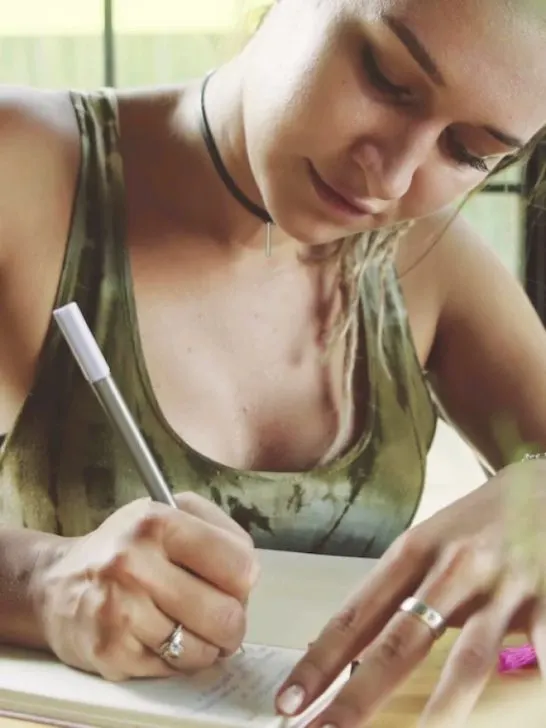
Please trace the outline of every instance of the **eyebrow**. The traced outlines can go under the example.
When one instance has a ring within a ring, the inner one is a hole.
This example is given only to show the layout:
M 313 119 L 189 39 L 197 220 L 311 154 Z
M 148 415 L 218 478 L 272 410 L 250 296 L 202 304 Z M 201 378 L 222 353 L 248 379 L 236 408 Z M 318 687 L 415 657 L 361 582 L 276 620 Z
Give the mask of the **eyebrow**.
M 422 43 L 417 37 L 403 21 L 389 14 L 384 14 L 382 20 L 387 26 L 397 37 L 418 64 L 432 80 L 436 85 L 446 87 L 445 79 L 438 66 Z M 493 137 L 508 147 L 520 150 L 525 147 L 525 143 L 518 138 L 490 126 L 487 126 L 483 128 Z
M 442 86 L 446 86 L 445 80 L 437 65 L 421 42 L 403 21 L 391 15 L 386 14 L 381 17 L 383 21 L 405 46 L 414 59 L 432 80 L 437 85 Z

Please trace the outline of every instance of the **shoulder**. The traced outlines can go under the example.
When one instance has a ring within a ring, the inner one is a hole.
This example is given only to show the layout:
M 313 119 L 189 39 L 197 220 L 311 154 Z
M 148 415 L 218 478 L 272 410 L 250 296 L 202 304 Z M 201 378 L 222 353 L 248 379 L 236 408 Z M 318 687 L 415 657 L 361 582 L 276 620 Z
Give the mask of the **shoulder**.
M 69 95 L 65 93 L 0 87 L 0 279 L 0 394 L 0 428 L 10 427 L 33 379 L 38 354 L 50 321 L 51 309 L 57 287 L 71 222 L 72 210 L 79 172 L 80 144 L 77 124 Z
M 77 123 L 68 92 L 46 91 L 24 88 L 0 86 L 0 164 L 4 170 L 16 161 L 22 172 L 36 167 L 37 160 L 32 164 L 32 155 L 38 151 L 44 156 L 52 157 L 56 154 L 62 156 L 62 152 L 74 147 L 74 143 L 78 137 Z M 9 171 L 16 173 L 17 169 L 13 168 Z
M 0 263 L 13 244 L 18 244 L 39 229 L 46 230 L 48 221 L 59 220 L 66 212 L 66 206 L 71 206 L 80 153 L 79 134 L 70 98 L 68 92 L 46 91 L 13 87 L 0 87 Z
M 397 258 L 397 271 L 402 280 L 419 279 L 422 283 L 429 279 L 434 282 L 440 299 L 445 300 L 448 291 L 459 282 L 458 271 L 482 276 L 492 265 L 496 271 L 503 271 L 503 275 L 510 275 L 495 252 L 471 223 L 465 218 L 463 213 L 457 213 L 453 210 L 445 210 L 435 215 L 417 221 L 404 238 L 400 247 Z
M 480 306 L 479 301 L 486 298 L 493 307 L 499 291 L 505 290 L 507 297 L 522 297 L 521 286 L 503 264 L 496 253 L 480 234 L 462 214 L 450 209 L 416 222 L 401 243 L 397 257 L 396 266 L 417 345 L 422 361 L 426 362 L 439 334 L 441 328 L 468 317 L 477 317 Z
M 477 318 L 479 314 L 479 309 L 505 308 L 507 303 L 516 300 L 521 301 L 527 298 L 520 282 L 504 264 L 492 246 L 461 213 L 454 217 L 453 212 L 446 212 L 429 222 L 430 230 L 438 237 L 430 239 L 432 244 L 437 240 L 428 262 L 424 264 L 422 275 L 435 279 L 434 285 L 437 290 L 439 321 L 459 320 L 470 317 Z

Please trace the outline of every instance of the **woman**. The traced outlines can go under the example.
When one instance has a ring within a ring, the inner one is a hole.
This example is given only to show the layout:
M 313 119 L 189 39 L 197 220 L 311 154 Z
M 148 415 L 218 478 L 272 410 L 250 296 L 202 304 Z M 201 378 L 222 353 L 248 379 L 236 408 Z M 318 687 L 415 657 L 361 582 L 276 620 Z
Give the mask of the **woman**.
M 279 698 L 279 711 L 294 712 L 327 684 L 341 665 L 362 652 L 363 665 L 321 721 L 345 728 L 364 718 L 430 647 L 434 634 L 413 616 L 395 612 L 403 599 L 416 593 L 440 620 L 466 624 L 438 700 L 448 699 L 469 639 L 478 631 L 493 651 L 518 607 L 521 594 L 509 589 L 508 607 L 493 588 L 508 570 L 502 538 L 508 493 L 519 493 L 521 476 L 532 482 L 533 513 L 543 501 L 541 462 L 509 466 L 482 488 L 403 537 L 418 504 L 436 417 L 422 372 L 429 369 L 447 410 L 497 469 L 507 465 L 519 447 L 546 449 L 545 335 L 523 292 L 475 235 L 449 208 L 495 171 L 530 151 L 546 120 L 546 48 L 543 11 L 529 1 L 489 0 L 367 1 L 282 0 L 241 54 L 206 80 L 182 88 L 87 95 L 5 90 L 0 111 L 2 317 L 0 426 L 6 434 L 0 470 L 2 499 L 0 637 L 6 641 L 51 649 L 65 662 L 113 680 L 203 667 L 238 648 L 244 633 L 245 606 L 259 570 L 252 546 L 384 557 L 360 594 L 313 646 Z M 51 320 L 52 305 L 77 300 L 170 484 L 181 493 L 179 512 L 148 503 L 122 444 L 118 443 Z M 482 541 L 488 566 L 469 578 Z M 477 592 L 486 597 L 485 612 L 471 599 Z M 479 685 L 490 652 L 471 683 Z

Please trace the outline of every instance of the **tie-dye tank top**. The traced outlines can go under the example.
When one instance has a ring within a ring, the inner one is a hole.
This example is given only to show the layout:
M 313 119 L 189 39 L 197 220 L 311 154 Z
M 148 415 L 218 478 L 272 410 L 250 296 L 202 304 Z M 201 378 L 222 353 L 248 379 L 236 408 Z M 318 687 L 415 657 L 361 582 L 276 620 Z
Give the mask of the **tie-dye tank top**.
M 193 490 L 216 503 L 252 534 L 257 547 L 352 556 L 373 557 L 380 555 L 396 537 L 408 527 L 420 501 L 424 481 L 426 457 L 435 430 L 436 414 L 412 341 L 407 314 L 394 266 L 382 282 L 376 266 L 369 266 L 362 283 L 362 318 L 367 352 L 370 398 L 363 432 L 347 452 L 330 463 L 305 472 L 261 472 L 232 469 L 199 454 L 177 436 L 161 412 L 151 386 L 139 338 L 128 255 L 124 242 L 124 184 L 116 101 L 113 92 L 72 93 L 71 97 L 81 133 L 82 161 L 68 242 L 55 305 L 76 301 L 97 338 L 119 386 L 171 488 L 176 492 Z M 117 437 L 72 358 L 54 323 L 50 325 L 40 354 L 34 384 L 0 452 L 0 525 L 21 526 L 70 536 L 81 535 L 99 526 L 114 510 L 146 493 L 123 443 Z M 380 344 L 377 325 L 382 300 L 384 328 Z

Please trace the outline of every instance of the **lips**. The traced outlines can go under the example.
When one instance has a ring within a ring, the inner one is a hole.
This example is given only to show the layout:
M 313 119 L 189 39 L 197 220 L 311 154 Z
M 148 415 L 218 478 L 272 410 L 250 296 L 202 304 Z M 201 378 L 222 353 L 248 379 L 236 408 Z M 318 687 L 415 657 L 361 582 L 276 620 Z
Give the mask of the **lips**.
M 320 198 L 330 206 L 343 213 L 352 217 L 361 217 L 365 216 L 376 215 L 382 212 L 377 207 L 348 192 L 326 182 L 318 173 L 311 163 L 308 164 L 313 185 Z

